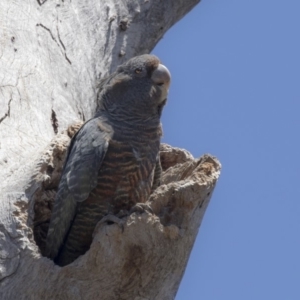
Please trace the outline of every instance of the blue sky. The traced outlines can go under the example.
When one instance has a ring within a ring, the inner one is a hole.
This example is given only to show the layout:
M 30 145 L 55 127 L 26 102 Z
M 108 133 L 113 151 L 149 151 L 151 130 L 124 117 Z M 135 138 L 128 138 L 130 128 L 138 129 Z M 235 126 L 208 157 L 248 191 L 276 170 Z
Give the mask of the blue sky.
M 163 114 L 164 137 L 163 141 L 175 146 L 188 149 L 196 157 L 209 152 L 218 157 L 223 167 L 221 176 L 203 221 L 178 293 L 175 300 L 300 300 L 300 133 L 300 1 L 256 0 L 252 1 L 230 0 L 203 0 L 198 6 L 168 32 L 153 51 L 172 72 L 172 83 L 168 104 Z

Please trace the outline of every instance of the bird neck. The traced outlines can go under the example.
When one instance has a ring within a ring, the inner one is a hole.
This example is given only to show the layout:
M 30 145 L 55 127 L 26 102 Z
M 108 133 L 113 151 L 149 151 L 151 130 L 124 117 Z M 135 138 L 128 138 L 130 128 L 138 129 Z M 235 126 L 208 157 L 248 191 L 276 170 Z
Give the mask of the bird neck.
M 130 136 L 131 136 L 133 140 L 152 140 L 152 141 L 156 140 L 160 140 L 161 135 L 161 126 L 160 122 L 155 122 L 152 120 L 146 120 L 148 121 L 142 120 L 122 120 L 122 121 L 114 123 L 114 130 L 115 134 L 121 137 L 125 134 L 124 133 L 130 132 Z
M 125 136 L 128 131 L 132 137 L 136 137 L 136 139 L 145 139 L 143 138 L 159 139 L 162 135 L 162 130 L 160 121 L 159 117 L 150 117 L 146 118 L 138 117 L 134 114 L 127 114 L 124 112 L 120 118 L 118 114 L 114 115 L 104 110 L 98 110 L 95 117 L 101 117 L 107 123 L 111 125 L 115 134 L 120 137 Z

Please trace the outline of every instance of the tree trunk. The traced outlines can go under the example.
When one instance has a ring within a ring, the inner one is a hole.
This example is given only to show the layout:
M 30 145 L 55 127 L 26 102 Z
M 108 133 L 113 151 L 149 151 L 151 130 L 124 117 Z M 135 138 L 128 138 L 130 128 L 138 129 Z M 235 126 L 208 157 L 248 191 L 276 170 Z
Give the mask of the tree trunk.
M 161 157 L 163 169 L 163 183 L 152 195 L 148 202 L 154 213 L 134 213 L 124 219 L 124 226 L 100 224 L 95 229 L 93 242 L 89 251 L 71 264 L 62 268 L 40 254 L 44 240 L 66 150 L 70 139 L 83 122 L 92 116 L 96 107 L 97 84 L 100 78 L 115 70 L 116 66 L 136 55 L 150 52 L 166 31 L 196 5 L 200 0 L 145 0 L 141 1 L 117 0 L 98 1 L 58 0 L 17 1 L 1 0 L 0 7 L 0 180 L 1 184 L 0 207 L 0 299 L 174 299 L 203 216 L 220 172 L 220 165 L 216 158 L 207 155 L 195 160 L 188 152 L 165 145 L 161 145 Z

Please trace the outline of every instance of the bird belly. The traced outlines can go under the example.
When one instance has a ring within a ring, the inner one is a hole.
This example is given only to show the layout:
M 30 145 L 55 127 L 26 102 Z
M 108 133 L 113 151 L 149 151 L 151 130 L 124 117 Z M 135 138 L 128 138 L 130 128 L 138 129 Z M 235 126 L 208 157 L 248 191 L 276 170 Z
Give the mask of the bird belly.
M 132 146 L 132 145 L 115 141 L 111 141 L 105 158 L 98 174 L 98 184 L 92 192 L 86 202 L 89 203 L 97 203 L 98 206 L 101 206 L 101 211 L 105 214 L 116 214 L 121 210 L 128 210 L 138 202 L 146 202 L 150 194 L 153 181 L 153 171 L 155 167 L 157 152 L 153 153 L 149 149 L 154 148 L 146 144 L 145 147 Z

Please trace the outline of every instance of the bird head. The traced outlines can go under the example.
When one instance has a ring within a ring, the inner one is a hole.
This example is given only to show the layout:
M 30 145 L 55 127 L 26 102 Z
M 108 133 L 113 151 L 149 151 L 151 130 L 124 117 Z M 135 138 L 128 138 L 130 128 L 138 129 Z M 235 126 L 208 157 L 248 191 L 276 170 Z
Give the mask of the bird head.
M 99 108 L 106 111 L 112 117 L 117 119 L 120 115 L 123 118 L 148 120 L 159 119 L 163 108 L 166 102 L 171 79 L 170 71 L 165 66 L 161 64 L 159 59 L 156 56 L 147 54 L 134 57 L 118 67 L 116 71 L 110 75 L 107 79 L 103 80 L 98 98 Z

